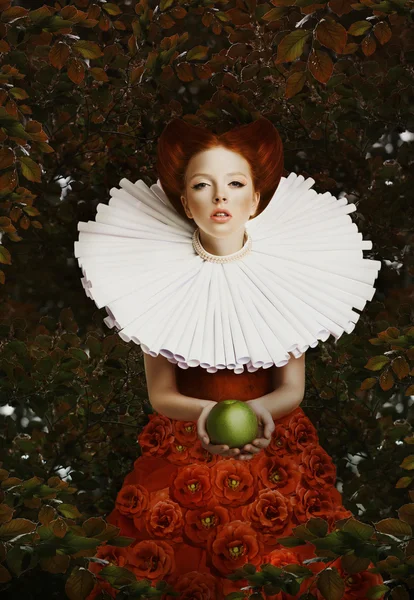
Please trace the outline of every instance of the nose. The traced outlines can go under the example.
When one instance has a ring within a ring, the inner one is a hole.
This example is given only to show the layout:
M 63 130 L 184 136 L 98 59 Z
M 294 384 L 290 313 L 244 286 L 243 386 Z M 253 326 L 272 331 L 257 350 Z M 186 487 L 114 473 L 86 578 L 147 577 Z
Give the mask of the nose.
M 222 194 L 221 194 L 217 192 L 216 195 L 215 202 L 222 200 L 225 202 L 227 202 L 227 200 L 222 192 Z

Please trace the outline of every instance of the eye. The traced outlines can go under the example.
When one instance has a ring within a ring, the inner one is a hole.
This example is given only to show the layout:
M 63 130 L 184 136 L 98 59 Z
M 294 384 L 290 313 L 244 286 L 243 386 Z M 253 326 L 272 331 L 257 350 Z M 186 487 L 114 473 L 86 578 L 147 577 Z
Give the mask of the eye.
M 204 186 L 209 184 L 207 184 L 203 182 L 197 184 L 193 186 L 192 185 L 192 189 L 197 189 L 195 190 L 201 189 L 205 189 L 198 186 Z M 244 184 L 240 183 L 242 182 L 235 181 L 233 181 L 229 184 L 237 184 L 237 187 L 244 187 Z

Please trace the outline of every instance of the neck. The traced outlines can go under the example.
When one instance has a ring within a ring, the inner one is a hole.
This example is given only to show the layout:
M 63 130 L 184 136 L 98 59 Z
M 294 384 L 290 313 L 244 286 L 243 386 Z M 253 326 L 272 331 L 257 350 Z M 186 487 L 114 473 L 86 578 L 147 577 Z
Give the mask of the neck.
M 225 256 L 239 251 L 244 245 L 246 241 L 245 230 L 243 227 L 243 230 L 234 232 L 223 238 L 217 238 L 210 235 L 200 229 L 199 232 L 199 239 L 204 249 L 211 254 L 219 256 Z

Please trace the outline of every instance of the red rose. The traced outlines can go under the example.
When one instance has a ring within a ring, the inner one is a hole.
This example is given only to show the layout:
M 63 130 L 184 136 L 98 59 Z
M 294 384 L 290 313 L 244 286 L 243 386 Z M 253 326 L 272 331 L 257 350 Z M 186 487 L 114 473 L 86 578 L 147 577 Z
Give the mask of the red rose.
M 116 598 L 119 592 L 120 591 L 112 587 L 110 583 L 104 580 L 98 580 L 95 584 L 93 589 L 90 594 L 86 598 L 86 600 L 94 600 L 100 595 L 103 590 L 112 598 Z
M 149 503 L 149 507 L 153 507 L 155 504 L 161 500 L 165 500 L 170 499 L 169 492 L 169 488 L 168 486 L 153 492 L 151 493 L 150 494 Z
M 218 600 L 220 596 L 219 580 L 210 573 L 201 573 L 197 571 L 192 571 L 183 575 L 172 583 L 174 589 L 178 592 L 180 592 L 179 600 Z M 168 594 L 164 600 L 173 600 L 174 597 Z
M 219 462 L 211 468 L 211 479 L 213 492 L 219 504 L 234 507 L 240 506 L 245 504 L 251 499 L 255 492 L 256 488 L 255 479 L 250 471 L 249 465 L 242 463 L 244 462 L 231 459 L 226 459 Z
M 127 548 L 117 547 L 106 544 L 103 544 L 97 548 L 94 557 L 106 560 L 112 565 L 129 568 Z M 85 600 L 95 600 L 102 590 L 106 592 L 114 599 L 119 591 L 112 587 L 109 582 L 99 578 L 99 572 L 106 566 L 95 562 L 90 561 L 88 567 L 88 569 L 98 577 L 94 587 Z
M 155 541 L 151 540 L 143 540 L 131 547 L 126 548 L 128 555 L 128 568 L 135 574 L 138 579 L 142 579 L 146 578 L 153 582 L 161 580 L 167 576 L 173 574 L 175 570 L 174 548 L 167 542 L 160 540 Z
M 169 492 L 172 499 L 179 503 L 180 506 L 188 508 L 196 508 L 200 506 L 205 506 L 212 497 L 212 493 L 210 477 L 210 470 L 206 465 L 194 465 L 180 467 L 176 475 L 175 479 L 171 482 Z
M 335 488 L 327 489 L 321 489 L 317 487 L 313 489 L 304 488 L 301 484 L 298 484 L 295 495 L 291 497 L 293 508 L 294 516 L 298 524 L 305 523 L 312 517 L 319 517 L 327 520 L 330 527 L 334 524 L 334 516 L 338 499 L 339 492 Z
M 383 579 L 380 574 L 373 573 L 366 570 L 356 573 L 349 574 L 342 568 L 340 560 L 338 562 L 338 570 L 346 585 L 345 592 L 343 596 L 343 600 L 358 600 L 366 597 L 367 591 L 373 586 L 383 584 Z M 368 568 L 374 568 L 374 564 L 371 562 Z
M 259 566 L 263 549 L 263 544 L 260 535 L 253 529 L 249 523 L 236 520 L 219 527 L 216 534 L 208 537 L 208 559 L 212 567 L 219 575 L 225 576 L 247 563 L 249 563 Z
M 336 468 L 330 456 L 326 453 L 324 449 L 319 446 L 314 447 L 310 446 L 304 450 L 301 456 L 301 463 L 299 467 L 300 472 L 303 474 L 304 481 L 309 487 L 322 488 L 330 488 L 335 484 L 336 478 Z
M 290 564 L 303 564 L 296 553 L 288 549 L 282 548 L 280 549 L 276 549 L 263 557 L 262 564 L 266 563 L 281 568 Z M 309 580 L 304 580 L 301 585 L 300 590 L 295 597 L 289 594 L 282 592 L 275 594 L 266 594 L 265 596 L 266 600 L 288 600 L 297 598 L 306 591 L 306 589 L 309 584 Z
M 300 561 L 297 555 L 292 551 L 286 548 L 273 550 L 262 558 L 262 564 L 266 563 L 278 567 L 282 567 L 288 564 L 300 564 Z
M 270 444 L 264 449 L 264 453 L 271 456 L 275 455 L 279 457 L 283 457 L 288 454 L 291 455 L 291 450 L 288 443 L 287 428 L 285 424 L 279 422 L 279 420 L 275 420 L 275 428 L 272 434 Z
M 340 505 L 342 506 L 336 506 L 334 512 L 333 517 L 335 521 L 335 522 L 340 520 L 345 519 L 352 517 L 353 517 L 353 513 L 349 510 L 347 510 L 344 506 Z
M 138 437 L 138 441 L 141 447 L 142 455 L 147 456 L 155 456 L 159 457 L 164 455 L 168 449 L 169 445 L 173 442 L 174 438 L 171 421 L 170 419 L 162 415 L 155 413 L 149 414 L 149 421 Z
M 139 517 L 148 507 L 149 499 L 149 492 L 145 487 L 138 485 L 124 485 L 120 490 L 117 495 L 115 506 L 122 515 L 132 518 L 135 516 Z
M 298 465 L 288 457 L 270 456 L 262 454 L 259 459 L 255 462 L 255 466 L 254 470 L 257 476 L 258 489 L 275 489 L 286 495 L 294 492 L 300 480 L 300 473 L 298 469 Z
M 185 465 L 189 463 L 190 449 L 189 447 L 185 446 L 175 438 L 168 448 L 166 454 L 165 452 L 164 458 L 173 464 L 180 465 Z
M 219 526 L 228 523 L 230 519 L 229 511 L 212 499 L 205 507 L 201 507 L 194 510 L 187 510 L 185 515 L 184 534 L 192 544 L 203 547 L 212 531 L 216 531 Z
M 286 435 L 288 442 L 288 444 L 292 452 L 299 453 L 308 447 L 314 447 L 318 445 L 319 439 L 315 428 L 307 416 L 306 416 L 300 408 L 299 411 L 295 411 L 289 415 L 290 418 L 287 424 L 287 430 Z
M 342 567 L 341 559 L 339 558 L 331 564 L 331 568 L 336 568 L 345 584 L 345 590 L 341 600 L 359 600 L 367 598 L 367 591 L 373 586 L 383 584 L 383 579 L 380 574 L 373 573 L 366 570 L 358 573 L 348 574 Z M 308 568 L 317 573 L 326 568 L 326 564 L 317 562 L 308 565 Z M 316 587 L 313 587 L 312 592 L 318 600 L 324 600 L 322 595 Z M 368 568 L 372 568 L 375 566 L 371 562 Z
M 182 542 L 182 532 L 184 523 L 181 508 L 178 504 L 170 499 L 162 499 L 151 506 L 146 515 L 146 527 L 149 535 L 157 538 L 166 539 L 175 542 Z
M 185 446 L 190 447 L 196 442 L 198 438 L 197 427 L 196 422 L 188 421 L 172 420 L 173 433 L 177 442 Z
M 292 528 L 292 507 L 289 499 L 276 490 L 261 490 L 253 503 L 247 506 L 242 509 L 243 518 L 247 521 L 249 521 L 254 529 L 262 534 L 263 541 L 266 545 L 273 546 L 277 544 L 277 538 L 290 535 Z
M 127 567 L 128 559 L 128 555 L 127 548 L 118 547 L 112 546 L 108 544 L 101 544 L 97 549 L 94 555 L 96 557 L 108 561 L 112 565 L 123 567 Z M 99 571 L 106 566 L 96 562 L 90 562 L 88 567 L 91 572 L 95 574 L 99 574 Z

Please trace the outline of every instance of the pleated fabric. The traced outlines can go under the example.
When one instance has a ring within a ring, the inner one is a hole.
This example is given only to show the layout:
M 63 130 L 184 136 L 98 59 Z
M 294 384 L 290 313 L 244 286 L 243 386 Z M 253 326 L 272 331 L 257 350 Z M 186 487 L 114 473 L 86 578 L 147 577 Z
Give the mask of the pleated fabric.
M 134 183 L 122 178 L 119 188 L 111 188 L 109 204 L 98 204 L 95 221 L 78 222 L 79 238 L 75 243 L 75 254 L 83 274 L 81 281 L 86 293 L 99 308 L 105 308 L 108 315 L 104 320 L 107 326 L 116 330 L 124 341 L 138 343 L 143 351 L 153 356 L 162 355 L 182 369 L 199 366 L 211 374 L 225 369 L 237 374 L 286 365 L 291 355 L 297 357 L 332 336 L 337 340 L 344 333 L 352 332 L 367 301 L 371 300 L 375 292 L 374 284 L 381 266 L 380 261 L 364 258 L 363 252 L 372 249 L 372 242 L 364 240 L 349 215 L 357 209 L 355 205 L 326 193 L 318 193 L 311 188 L 316 181 L 291 172 L 287 178 L 283 177 L 271 201 L 262 213 L 245 224 L 252 241 L 252 251 L 233 262 L 218 264 L 204 260 L 192 248 L 194 226 L 175 211 L 158 182 L 149 188 L 141 179 Z

